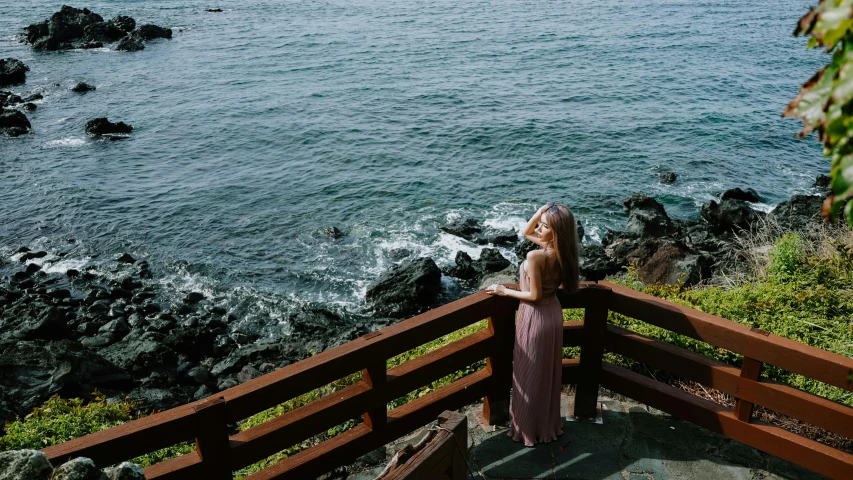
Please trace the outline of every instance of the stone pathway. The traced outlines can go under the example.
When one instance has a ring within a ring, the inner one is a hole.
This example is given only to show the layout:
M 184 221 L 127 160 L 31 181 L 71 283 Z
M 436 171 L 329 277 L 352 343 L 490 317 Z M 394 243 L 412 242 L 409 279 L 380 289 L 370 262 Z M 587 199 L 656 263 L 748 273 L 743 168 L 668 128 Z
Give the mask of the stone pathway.
M 520 479 L 635 480 L 704 479 L 711 480 L 734 479 L 743 480 L 774 479 L 816 480 L 824 477 L 704 429 L 623 397 L 608 397 L 601 395 L 603 424 L 564 422 L 564 433 L 557 441 L 529 448 L 512 441 L 506 434 L 506 427 L 487 432 L 476 417 L 483 405 L 472 405 L 465 409 L 469 426 L 469 464 L 475 473 L 468 478 L 480 480 Z M 405 444 L 417 442 L 424 432 L 417 432 L 388 447 L 387 460 Z M 362 472 L 349 475 L 352 480 L 372 480 L 384 468 L 383 464 Z M 571 399 L 563 395 L 563 412 Z

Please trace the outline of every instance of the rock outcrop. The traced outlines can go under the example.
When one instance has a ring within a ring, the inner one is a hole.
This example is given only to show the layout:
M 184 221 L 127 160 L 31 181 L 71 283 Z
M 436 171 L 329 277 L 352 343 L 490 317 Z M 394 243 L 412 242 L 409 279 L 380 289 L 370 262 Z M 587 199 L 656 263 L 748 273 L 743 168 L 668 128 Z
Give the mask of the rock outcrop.
M 501 230 L 483 226 L 480 222 L 472 218 L 466 218 L 464 219 L 458 219 L 440 227 L 443 232 L 460 237 L 473 243 L 480 245 L 485 245 L 489 244 L 498 245 L 511 245 L 516 243 L 518 239 L 517 233 L 511 230 Z
M 102 117 L 100 118 L 92 119 L 87 122 L 85 127 L 86 133 L 90 135 L 113 136 L 117 134 L 128 134 L 133 131 L 133 127 L 123 122 L 114 123 L 109 121 L 108 118 Z
M 423 312 L 434 303 L 441 289 L 441 272 L 432 259 L 428 258 L 418 258 L 392 267 L 368 287 L 366 295 L 366 300 L 378 314 L 398 318 L 405 318 Z
M 0 59 L 0 87 L 3 87 L 11 85 L 21 84 L 26 81 L 26 72 L 29 71 L 29 67 L 19 60 L 12 58 L 8 58 L 4 59 Z

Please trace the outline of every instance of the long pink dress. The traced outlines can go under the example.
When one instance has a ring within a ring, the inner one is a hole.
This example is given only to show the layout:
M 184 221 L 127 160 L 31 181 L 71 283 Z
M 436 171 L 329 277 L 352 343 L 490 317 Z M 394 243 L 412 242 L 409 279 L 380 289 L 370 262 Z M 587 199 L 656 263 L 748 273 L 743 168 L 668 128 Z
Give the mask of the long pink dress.
M 513 383 L 511 410 L 511 425 L 508 433 L 515 441 L 523 440 L 526 446 L 533 446 L 535 442 L 547 442 L 555 440 L 562 434 L 562 418 L 560 412 L 561 369 L 563 334 L 562 330 L 563 322 L 561 306 L 555 294 L 561 282 L 557 280 L 542 281 L 543 297 L 537 302 L 520 301 L 517 319 L 514 350 Z M 529 278 L 522 261 L 520 268 L 520 291 L 530 291 Z

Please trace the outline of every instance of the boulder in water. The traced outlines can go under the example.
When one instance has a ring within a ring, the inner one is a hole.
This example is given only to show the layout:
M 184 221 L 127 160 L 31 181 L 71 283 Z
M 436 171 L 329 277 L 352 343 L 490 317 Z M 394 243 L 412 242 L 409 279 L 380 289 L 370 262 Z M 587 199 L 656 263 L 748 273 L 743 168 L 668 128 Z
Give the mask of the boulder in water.
M 35 49 L 58 50 L 72 48 L 70 42 L 83 37 L 86 27 L 103 22 L 103 18 L 87 9 L 78 9 L 68 6 L 62 6 L 59 12 L 54 13 L 48 20 L 28 26 L 26 30 L 26 39 Z
M 513 244 L 518 240 L 518 236 L 513 230 L 500 230 L 483 226 L 475 219 L 469 218 L 457 219 L 439 228 L 446 233 L 460 237 L 476 244 L 483 245 L 489 244 L 500 245 L 508 245 Z
M 90 120 L 86 123 L 86 132 L 90 135 L 103 135 L 124 134 L 128 134 L 133 131 L 133 127 L 123 122 L 114 123 L 109 121 L 108 118 L 102 117 Z
M 334 226 L 333 226 L 323 228 L 323 234 L 331 238 L 336 239 L 343 237 L 344 233 Z
M 0 59 L 0 87 L 24 83 L 26 79 L 26 72 L 29 71 L 29 67 L 19 60 L 12 58 L 8 58 L 4 59 Z
M 172 30 L 167 28 L 161 27 L 151 24 L 140 25 L 135 31 L 139 34 L 139 36 L 145 40 L 150 40 L 159 38 L 172 39 Z
M 659 173 L 659 179 L 661 184 L 668 185 L 675 183 L 678 177 L 678 175 L 674 172 L 668 171 Z
M 31 125 L 27 117 L 22 112 L 15 110 L 8 110 L 4 111 L 0 111 L 0 131 L 4 132 L 9 136 L 13 137 L 23 135 L 31 132 Z
M 381 315 L 386 315 L 397 318 L 403 318 L 423 312 L 435 302 L 441 289 L 441 272 L 432 259 L 423 257 L 415 259 L 393 267 L 383 274 L 367 288 L 366 301 Z
M 79 93 L 85 93 L 89 91 L 93 91 L 96 90 L 96 87 L 92 85 L 85 82 L 80 82 L 71 89 L 73 91 Z
M 132 18 L 128 16 L 115 16 L 110 21 L 115 27 L 124 32 L 128 33 L 134 30 L 136 26 L 136 21 Z
M 732 199 L 740 200 L 753 203 L 760 202 L 761 198 L 759 194 L 752 188 L 748 188 L 744 190 L 738 187 L 726 191 L 721 195 L 721 200 Z
M 114 23 L 101 21 L 86 26 L 83 33 L 83 39 L 88 42 L 104 42 L 111 43 L 117 41 L 126 35 L 126 32 L 117 27 Z
M 144 44 L 144 40 L 135 30 L 134 32 L 129 33 L 119 41 L 114 50 L 121 51 L 125 51 L 129 52 L 138 51 L 144 50 L 145 46 Z

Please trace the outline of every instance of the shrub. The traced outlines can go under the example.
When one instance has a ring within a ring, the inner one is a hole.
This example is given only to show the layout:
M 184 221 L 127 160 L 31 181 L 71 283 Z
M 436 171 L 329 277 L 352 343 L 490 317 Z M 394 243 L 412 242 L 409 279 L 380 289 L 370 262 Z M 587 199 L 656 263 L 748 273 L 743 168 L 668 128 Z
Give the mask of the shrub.
M 777 240 L 773 247 L 769 252 L 770 260 L 770 273 L 780 279 L 785 280 L 795 276 L 800 270 L 803 258 L 803 248 L 800 240 L 800 236 L 796 233 L 789 233 Z

